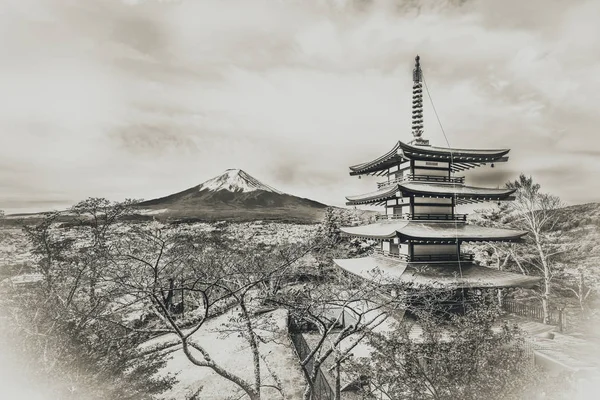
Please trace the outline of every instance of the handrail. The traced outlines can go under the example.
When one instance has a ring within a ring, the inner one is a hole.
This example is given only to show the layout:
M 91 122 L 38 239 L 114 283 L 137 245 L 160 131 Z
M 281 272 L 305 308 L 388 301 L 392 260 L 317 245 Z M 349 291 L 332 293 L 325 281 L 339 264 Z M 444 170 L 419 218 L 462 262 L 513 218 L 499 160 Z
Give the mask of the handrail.
M 435 221 L 466 221 L 467 217 L 467 214 L 413 214 L 405 213 L 403 214 L 380 214 L 376 215 L 376 220 L 395 220 L 399 219 L 408 220 L 423 220 L 428 221 L 432 220 Z
M 377 183 L 379 190 L 379 188 L 391 185 L 408 181 L 426 182 L 439 183 L 447 183 L 464 184 L 465 178 L 464 176 L 452 177 L 440 176 L 426 175 L 408 174 L 401 177 L 392 180 L 380 182 Z
M 413 262 L 422 261 L 458 261 L 456 254 L 433 254 L 431 255 L 413 255 L 412 260 Z M 468 253 L 460 253 L 460 261 L 473 261 L 475 255 Z
M 458 261 L 459 259 L 455 254 L 441 254 L 419 255 L 413 255 L 411 259 L 407 254 L 397 253 L 393 253 L 389 251 L 386 251 L 380 248 L 375 248 L 377 249 L 373 249 L 375 254 L 381 255 L 386 257 L 397 258 L 404 261 L 411 262 L 441 261 Z M 460 256 L 460 261 L 474 261 L 474 254 L 468 253 L 461 253 Z
M 404 261 L 409 261 L 409 259 L 408 255 L 400 253 L 392 253 L 388 251 L 384 251 L 384 250 L 379 248 L 375 248 L 374 251 L 377 254 L 382 255 L 388 257 L 396 258 L 400 259 Z

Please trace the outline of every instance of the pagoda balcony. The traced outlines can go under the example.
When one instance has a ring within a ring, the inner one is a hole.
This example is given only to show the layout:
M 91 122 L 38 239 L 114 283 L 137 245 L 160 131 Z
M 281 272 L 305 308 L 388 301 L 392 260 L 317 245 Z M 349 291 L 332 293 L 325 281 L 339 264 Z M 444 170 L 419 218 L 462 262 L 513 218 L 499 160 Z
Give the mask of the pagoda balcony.
M 378 248 L 373 249 L 373 250 L 375 254 L 388 257 L 399 259 L 399 260 L 407 262 L 409 261 L 409 259 L 408 255 L 400 253 L 394 253 Z
M 412 214 L 407 213 L 403 214 L 380 214 L 376 215 L 376 221 L 385 220 L 406 220 L 429 221 L 461 221 L 463 222 L 467 220 L 467 214 Z
M 405 262 L 456 262 L 461 261 L 470 262 L 474 261 L 474 254 L 468 253 L 461 253 L 460 258 L 455 254 L 441 254 L 419 255 L 414 255 L 410 258 L 407 254 L 395 253 L 376 248 L 373 253 L 383 256 L 398 259 Z
M 377 183 L 378 189 L 384 187 L 404 182 L 413 181 L 420 182 L 441 183 L 464 184 L 465 178 L 464 176 L 454 177 L 441 176 L 423 175 L 408 174 L 401 177 L 391 180 Z

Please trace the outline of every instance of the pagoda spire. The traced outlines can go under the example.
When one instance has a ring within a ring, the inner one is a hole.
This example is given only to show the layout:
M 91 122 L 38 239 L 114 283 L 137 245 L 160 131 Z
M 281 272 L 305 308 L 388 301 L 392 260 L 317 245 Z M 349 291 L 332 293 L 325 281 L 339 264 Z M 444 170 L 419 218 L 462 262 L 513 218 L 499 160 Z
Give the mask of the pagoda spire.
M 415 58 L 415 67 L 413 71 L 413 85 L 412 108 L 412 133 L 415 139 L 415 144 L 428 144 L 428 141 L 422 139 L 423 129 L 423 106 L 422 83 L 422 72 L 420 64 L 420 58 L 417 54 Z

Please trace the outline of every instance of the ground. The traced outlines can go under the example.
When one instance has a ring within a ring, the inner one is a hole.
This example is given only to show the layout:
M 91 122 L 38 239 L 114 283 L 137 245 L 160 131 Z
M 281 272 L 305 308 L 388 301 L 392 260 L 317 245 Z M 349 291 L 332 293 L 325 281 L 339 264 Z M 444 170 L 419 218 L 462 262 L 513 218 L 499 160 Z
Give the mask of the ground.
M 282 388 L 288 400 L 301 399 L 305 384 L 305 379 L 287 333 L 287 312 L 283 310 L 276 310 L 263 316 L 262 320 L 265 324 L 264 329 L 259 330 L 259 334 L 266 340 L 260 344 L 261 352 L 264 356 L 262 371 L 264 384 L 274 384 L 274 380 L 268 370 L 272 371 L 282 383 Z M 196 366 L 190 362 L 179 347 L 177 351 L 170 354 L 170 358 L 164 367 L 159 371 L 159 375 L 175 374 L 178 381 L 173 388 L 162 396 L 164 399 L 183 400 L 200 387 L 199 399 L 210 400 L 237 399 L 242 394 L 237 386 L 218 375 L 209 368 Z M 253 378 L 252 355 L 247 341 L 236 333 L 225 335 L 218 330 L 224 330 L 235 310 L 208 321 L 204 327 L 191 338 L 208 350 L 212 358 L 226 369 L 248 380 Z M 145 348 L 174 340 L 177 336 L 169 334 L 155 338 L 145 343 Z M 281 397 L 275 389 L 266 388 L 262 391 L 264 399 L 280 399 Z

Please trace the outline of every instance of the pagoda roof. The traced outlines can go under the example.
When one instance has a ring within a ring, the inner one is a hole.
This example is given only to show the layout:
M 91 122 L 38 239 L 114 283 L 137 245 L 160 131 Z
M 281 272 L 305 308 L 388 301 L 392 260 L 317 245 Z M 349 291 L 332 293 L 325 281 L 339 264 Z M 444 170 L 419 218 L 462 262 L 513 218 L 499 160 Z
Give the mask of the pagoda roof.
M 490 162 L 504 162 L 509 159 L 505 156 L 511 149 L 468 149 L 440 147 L 425 145 L 412 145 L 398 141 L 392 149 L 383 155 L 373 160 L 359 164 L 350 167 L 350 175 L 354 175 L 371 174 L 391 167 L 403 161 L 414 160 L 424 160 L 433 161 L 450 162 L 452 170 L 457 171 L 466 170 Z
M 351 196 L 345 197 L 348 201 L 347 205 L 353 205 L 375 203 L 395 198 L 398 191 L 408 194 L 416 194 L 425 196 L 440 197 L 445 197 L 456 196 L 458 204 L 465 203 L 469 200 L 472 202 L 481 201 L 486 201 L 509 200 L 511 195 L 517 189 L 505 189 L 485 188 L 466 186 L 461 184 L 441 183 L 413 182 L 408 181 L 381 188 L 377 191 L 355 196 Z
M 354 227 L 347 227 L 341 228 L 341 232 L 346 235 L 350 236 L 374 239 L 388 239 L 399 237 L 402 239 L 418 242 L 444 241 L 453 242 L 458 238 L 461 241 L 519 241 L 527 232 L 518 230 L 484 227 L 476 225 L 467 224 L 463 222 L 429 222 L 405 220 L 392 220 L 390 221 L 381 221 L 376 223 Z
M 450 263 L 407 263 L 389 257 L 379 256 L 370 256 L 361 258 L 345 259 L 334 259 L 335 263 L 341 268 L 353 274 L 369 280 L 392 285 L 396 283 L 412 284 L 416 286 L 424 286 L 440 288 L 491 288 L 514 287 L 533 287 L 539 283 L 540 278 L 513 273 L 480 266 L 472 262 Z
M 383 201 L 390 199 L 396 198 L 396 194 L 399 190 L 399 184 L 394 184 L 396 185 L 387 186 L 375 191 L 359 195 L 353 196 L 348 196 L 345 198 L 349 201 L 345 205 L 357 205 L 362 204 L 375 203 Z

